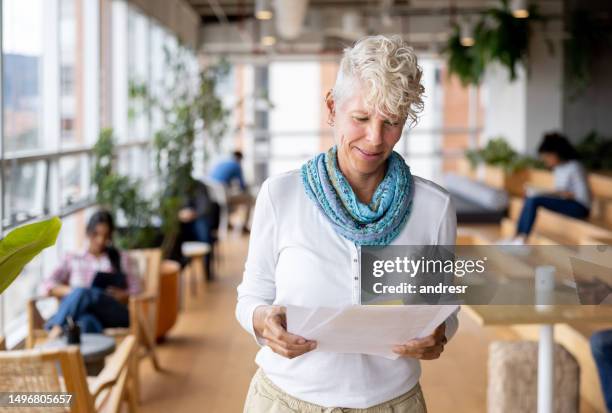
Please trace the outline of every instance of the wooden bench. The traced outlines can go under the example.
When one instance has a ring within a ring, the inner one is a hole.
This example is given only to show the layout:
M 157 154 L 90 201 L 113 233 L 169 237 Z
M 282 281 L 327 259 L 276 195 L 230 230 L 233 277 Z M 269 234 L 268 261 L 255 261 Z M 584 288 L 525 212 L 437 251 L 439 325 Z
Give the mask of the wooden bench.
M 482 165 L 477 169 L 472 169 L 466 158 L 459 162 L 458 173 L 473 179 L 481 181 L 493 187 L 506 190 L 510 195 L 522 198 L 525 194 L 524 188 L 527 185 L 553 191 L 554 185 L 554 177 L 551 171 L 529 168 L 513 172 L 508 172 L 498 166 Z M 593 200 L 590 222 L 596 225 L 612 229 L 612 171 L 610 172 L 589 172 L 587 177 Z
M 602 220 L 595 218 L 590 218 L 586 220 L 578 219 L 571 217 L 543 208 L 539 208 L 534 225 L 534 230 L 537 234 L 561 244 L 565 243 L 574 244 L 580 244 L 582 239 L 588 238 L 593 239 L 607 239 L 612 238 L 612 226 Z M 524 202 L 523 198 L 513 197 L 510 202 L 508 219 L 502 220 L 501 227 L 502 236 L 509 236 L 510 230 L 515 231 L 516 227 Z

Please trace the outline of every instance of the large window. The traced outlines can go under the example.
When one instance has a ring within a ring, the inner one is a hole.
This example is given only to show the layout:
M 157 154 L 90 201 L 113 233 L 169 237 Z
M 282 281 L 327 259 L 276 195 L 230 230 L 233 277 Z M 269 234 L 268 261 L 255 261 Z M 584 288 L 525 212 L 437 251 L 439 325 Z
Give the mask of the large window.
M 143 100 L 133 99 L 130 87 L 142 86 L 156 90 L 158 83 L 173 81 L 165 76 L 165 49 L 178 49 L 178 43 L 172 34 L 123 0 L 3 0 L 0 4 L 2 8 L 2 117 L 0 141 L 0 237 L 15 226 L 51 215 L 60 215 L 64 223 L 56 246 L 46 250 L 29 265 L 0 299 L 0 335 L 6 335 L 9 347 L 15 344 L 25 335 L 25 309 L 28 298 L 36 294 L 42 278 L 53 270 L 65 252 L 79 250 L 85 246 L 85 222 L 95 208 L 90 177 L 92 150 L 102 127 L 112 127 L 118 140 L 119 170 L 155 186 L 153 160 L 149 143 L 155 133 L 164 123 L 160 111 L 153 112 Z
M 3 42 L 2 46 L 4 83 L 3 84 L 3 106 L 4 120 L 3 129 L 5 153 L 39 148 L 42 142 L 41 125 L 43 107 L 42 103 L 43 71 L 43 34 L 44 29 L 43 8 L 43 0 L 4 0 L 2 17 Z
M 60 83 L 59 91 L 60 97 L 60 124 L 61 142 L 63 146 L 77 145 L 81 143 L 82 136 L 78 127 L 77 120 L 79 120 L 78 111 L 80 108 L 78 96 L 79 91 L 77 75 L 81 75 L 79 62 L 77 60 L 77 6 L 80 2 L 76 0 L 59 0 L 59 61 L 60 73 L 59 71 Z

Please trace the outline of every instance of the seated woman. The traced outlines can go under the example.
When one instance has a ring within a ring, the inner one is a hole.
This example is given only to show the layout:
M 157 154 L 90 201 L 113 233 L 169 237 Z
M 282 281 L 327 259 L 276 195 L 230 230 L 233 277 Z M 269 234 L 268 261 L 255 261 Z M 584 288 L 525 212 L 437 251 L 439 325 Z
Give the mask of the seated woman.
M 517 227 L 516 236 L 511 242 L 515 244 L 524 244 L 532 229 L 536 216 L 537 208 L 542 207 L 575 218 L 585 218 L 589 216 L 591 205 L 591 196 L 587 180 L 587 174 L 578 159 L 578 154 L 566 137 L 556 133 L 545 134 L 538 151 L 541 160 L 545 163 L 547 167 L 553 169 L 555 187 L 555 191 L 530 196 L 526 196 Z
M 141 290 L 141 285 L 132 262 L 126 255 L 119 252 L 112 244 L 114 226 L 111 214 L 106 211 L 98 211 L 92 215 L 86 227 L 87 245 L 84 252 L 66 255 L 57 269 L 43 282 L 42 291 L 45 295 L 55 296 L 61 299 L 58 312 L 47 321 L 44 329 L 51 330 L 50 336 L 59 335 L 70 317 L 79 325 L 82 332 L 93 333 L 101 333 L 104 328 L 129 326 L 129 316 L 127 304 L 130 295 L 138 294 Z

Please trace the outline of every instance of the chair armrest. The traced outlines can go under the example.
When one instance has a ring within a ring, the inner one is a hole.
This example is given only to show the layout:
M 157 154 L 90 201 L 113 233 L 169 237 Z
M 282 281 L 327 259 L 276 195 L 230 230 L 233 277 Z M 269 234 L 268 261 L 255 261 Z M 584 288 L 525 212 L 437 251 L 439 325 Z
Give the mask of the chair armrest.
M 149 293 L 140 293 L 142 294 L 135 295 L 130 297 L 130 301 L 134 301 L 138 303 L 143 302 L 148 302 L 157 300 L 158 297 L 157 294 Z
M 90 392 L 95 400 L 103 390 L 115 384 L 119 378 L 123 370 L 128 368 L 128 362 L 134 349 L 135 344 L 135 340 L 134 336 L 128 335 L 121 343 L 115 352 L 108 358 L 105 366 L 98 376 L 92 382 L 90 388 Z

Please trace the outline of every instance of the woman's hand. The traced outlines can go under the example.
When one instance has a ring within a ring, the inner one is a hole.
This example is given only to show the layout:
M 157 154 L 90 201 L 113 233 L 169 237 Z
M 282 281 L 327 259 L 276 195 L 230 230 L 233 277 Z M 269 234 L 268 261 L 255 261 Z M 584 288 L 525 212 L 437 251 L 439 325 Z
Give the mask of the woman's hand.
M 179 210 L 178 215 L 179 221 L 183 223 L 188 223 L 194 221 L 197 217 L 196 211 L 194 209 L 190 208 L 183 208 Z
M 112 286 L 110 286 L 106 288 L 105 292 L 116 300 L 123 304 L 127 304 L 127 303 L 129 299 L 129 295 L 128 291 L 123 289 Z
M 286 308 L 279 306 L 261 306 L 256 308 L 253 318 L 253 323 L 256 335 L 261 338 L 265 339 L 267 345 L 276 353 L 290 359 L 301 355 L 316 348 L 316 341 L 308 340 L 296 335 L 287 332 L 286 327 Z
M 68 285 L 60 284 L 61 285 L 57 285 L 50 290 L 50 296 L 56 297 L 60 299 L 61 299 L 66 296 L 72 292 L 72 288 Z
M 392 350 L 396 353 L 403 357 L 409 357 L 424 360 L 433 360 L 439 358 L 444 349 L 444 345 L 448 342 L 445 335 L 445 323 L 442 323 L 431 335 L 423 338 L 411 340 L 402 345 L 394 346 Z

